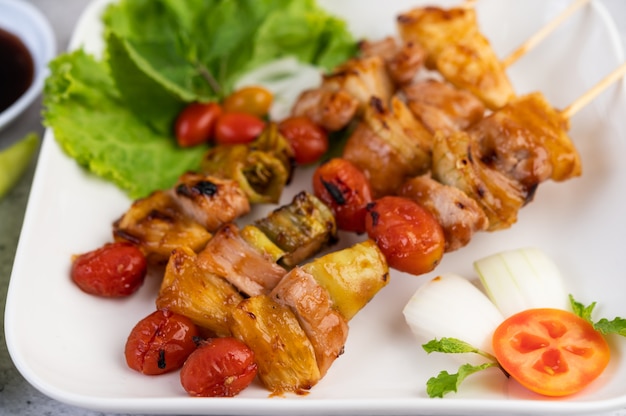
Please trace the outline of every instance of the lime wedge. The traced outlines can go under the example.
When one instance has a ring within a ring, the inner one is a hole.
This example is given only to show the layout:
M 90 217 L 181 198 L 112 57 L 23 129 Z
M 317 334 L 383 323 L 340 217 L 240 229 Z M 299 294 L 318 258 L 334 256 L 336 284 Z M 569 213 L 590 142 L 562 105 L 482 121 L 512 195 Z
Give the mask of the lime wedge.
M 2 198 L 15 184 L 27 168 L 30 161 L 37 148 L 40 139 L 36 133 L 30 133 L 11 146 L 0 152 L 0 198 Z

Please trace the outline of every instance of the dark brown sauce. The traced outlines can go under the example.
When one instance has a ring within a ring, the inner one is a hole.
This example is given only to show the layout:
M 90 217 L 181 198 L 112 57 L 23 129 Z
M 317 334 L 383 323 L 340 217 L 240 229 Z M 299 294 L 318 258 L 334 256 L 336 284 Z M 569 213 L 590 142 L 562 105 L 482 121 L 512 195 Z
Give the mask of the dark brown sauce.
M 13 34 L 0 28 L 0 113 L 12 105 L 29 87 L 33 81 L 34 73 L 34 66 L 33 59 L 29 51 L 20 38 Z

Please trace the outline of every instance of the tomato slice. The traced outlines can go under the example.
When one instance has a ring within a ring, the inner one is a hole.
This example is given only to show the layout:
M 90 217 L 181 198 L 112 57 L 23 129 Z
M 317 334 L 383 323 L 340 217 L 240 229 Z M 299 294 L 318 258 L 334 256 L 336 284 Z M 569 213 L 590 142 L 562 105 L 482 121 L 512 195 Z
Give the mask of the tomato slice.
M 506 319 L 495 331 L 493 337 L 493 346 L 496 357 L 504 369 L 516 380 L 531 391 L 548 396 L 564 396 L 578 392 L 588 385 L 602 373 L 608 364 L 610 357 L 609 347 L 603 336 L 587 321 L 568 311 L 556 309 L 542 308 L 525 310 Z

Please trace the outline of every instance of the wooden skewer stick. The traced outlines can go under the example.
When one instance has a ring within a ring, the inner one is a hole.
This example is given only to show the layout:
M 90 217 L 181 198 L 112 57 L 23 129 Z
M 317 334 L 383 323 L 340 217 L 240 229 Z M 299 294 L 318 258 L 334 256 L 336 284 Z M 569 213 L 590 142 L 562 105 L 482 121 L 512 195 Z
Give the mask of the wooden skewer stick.
M 503 67 L 507 68 L 532 49 L 538 44 L 574 12 L 589 2 L 591 0 L 576 0 L 567 8 L 541 29 L 528 39 L 525 42 L 502 61 Z
M 565 118 L 571 118 L 576 113 L 583 108 L 614 82 L 623 77 L 626 73 L 626 62 L 624 62 L 616 69 L 595 85 L 576 99 L 560 112 Z

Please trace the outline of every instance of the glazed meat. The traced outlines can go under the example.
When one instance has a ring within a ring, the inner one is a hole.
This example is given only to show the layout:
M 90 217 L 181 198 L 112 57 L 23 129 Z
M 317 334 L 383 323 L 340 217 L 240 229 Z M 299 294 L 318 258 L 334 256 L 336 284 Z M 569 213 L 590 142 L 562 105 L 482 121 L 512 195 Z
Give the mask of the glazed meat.
M 347 320 L 332 306 L 332 302 L 327 291 L 317 282 L 313 276 L 300 268 L 296 267 L 287 274 L 274 289 L 270 295 L 275 301 L 292 309 L 313 347 L 321 377 L 323 377 L 336 358 L 342 354 L 348 333 L 348 327 Z
M 211 233 L 201 224 L 181 212 L 178 205 L 170 193 L 165 191 L 156 191 L 146 197 L 134 201 L 128 210 L 113 225 L 113 236 L 116 241 L 128 241 L 136 245 L 146 256 L 151 263 L 166 263 L 173 249 L 180 246 L 186 246 L 195 251 L 200 251 L 211 237 Z
M 343 151 L 343 157 L 358 167 L 366 176 L 370 182 L 375 198 L 395 193 L 406 179 L 426 172 L 430 167 L 431 159 L 430 152 L 432 144 L 432 136 L 420 122 L 416 120 L 403 102 L 395 96 L 391 102 L 391 108 L 386 107 L 380 99 L 372 98 L 369 105 L 365 110 L 363 118 L 347 141 Z
M 569 122 L 548 103 L 541 93 L 533 93 L 516 99 L 472 127 L 469 132 L 480 145 L 479 151 L 481 159 L 498 171 L 519 182 L 529 190 L 533 190 L 538 184 L 546 180 L 562 181 L 582 175 L 581 158 L 567 133 Z
M 440 132 L 434 134 L 433 153 L 433 178 L 441 183 L 458 188 L 478 203 L 487 216 L 489 222 L 488 231 L 508 228 L 517 221 L 517 214 L 519 210 L 532 196 L 519 182 L 484 164 L 480 159 L 478 152 L 478 145 L 467 132 L 459 131 L 447 136 Z
M 482 102 L 469 92 L 455 88 L 451 84 L 432 79 L 428 79 L 405 86 L 402 91 L 409 108 L 417 119 L 433 134 L 437 131 L 441 131 L 446 134 L 459 130 L 465 130 L 483 118 L 485 107 Z
M 515 96 L 514 91 L 503 66 L 488 41 L 479 31 L 475 12 L 472 8 L 461 7 L 449 9 L 443 9 L 435 7 L 414 8 L 398 16 L 397 25 L 401 38 L 406 42 L 416 42 L 426 50 L 426 66 L 431 69 L 436 69 L 449 82 L 457 87 L 468 91 L 480 99 L 490 109 L 500 108 Z
M 415 42 L 404 42 L 399 44 L 394 37 L 389 36 L 378 41 L 363 40 L 358 44 L 362 57 L 380 56 L 383 60 L 390 78 L 396 86 L 400 86 L 410 83 L 415 77 L 424 64 L 425 52 L 421 46 Z
M 249 296 L 269 293 L 287 272 L 284 268 L 275 263 L 273 259 L 265 254 L 257 248 L 253 246 L 240 235 L 238 227 L 234 224 L 227 224 L 218 230 L 202 251 L 198 255 L 198 265 L 202 268 L 223 278 L 234 286 L 241 292 Z
M 414 200 L 430 211 L 436 218 L 444 231 L 446 243 L 446 252 L 451 252 L 467 245 L 475 232 L 486 230 L 489 224 L 487 217 L 478 203 L 458 188 L 437 182 L 428 175 L 422 175 L 408 180 L 404 183 L 399 192 L 400 195 Z
M 340 90 L 334 91 L 330 89 L 318 88 L 304 91 L 300 95 L 292 110 L 293 114 L 299 116 L 306 116 L 315 123 L 329 131 L 336 131 L 340 130 L 349 124 L 358 112 L 359 106 L 358 100 L 344 90 Z
M 303 115 L 330 131 L 335 131 L 347 126 L 352 119 L 363 111 L 372 96 L 377 97 L 387 104 L 394 91 L 393 83 L 388 76 L 383 58 L 377 56 L 351 59 L 335 69 L 331 74 L 323 76 L 321 86 L 316 89 L 304 91 L 297 100 L 292 109 L 292 115 Z
M 204 226 L 207 230 L 214 231 L 224 224 L 228 223 L 250 211 L 250 205 L 246 195 L 234 180 L 219 178 L 190 172 L 182 175 L 177 183 L 171 191 L 173 197 L 182 212 Z

